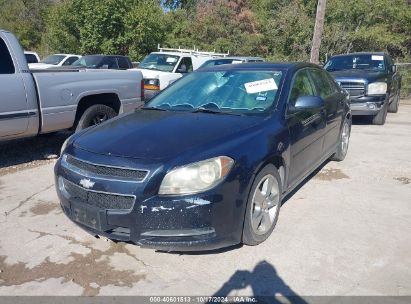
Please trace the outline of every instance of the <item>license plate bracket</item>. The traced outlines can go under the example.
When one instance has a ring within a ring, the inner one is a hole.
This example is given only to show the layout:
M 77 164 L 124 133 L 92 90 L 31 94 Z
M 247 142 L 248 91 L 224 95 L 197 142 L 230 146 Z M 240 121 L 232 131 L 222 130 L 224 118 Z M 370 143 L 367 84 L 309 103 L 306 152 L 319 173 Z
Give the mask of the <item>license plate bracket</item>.
M 100 217 L 99 210 L 94 208 L 78 204 L 72 202 L 71 205 L 71 212 L 73 220 L 90 228 L 101 231 L 101 221 Z

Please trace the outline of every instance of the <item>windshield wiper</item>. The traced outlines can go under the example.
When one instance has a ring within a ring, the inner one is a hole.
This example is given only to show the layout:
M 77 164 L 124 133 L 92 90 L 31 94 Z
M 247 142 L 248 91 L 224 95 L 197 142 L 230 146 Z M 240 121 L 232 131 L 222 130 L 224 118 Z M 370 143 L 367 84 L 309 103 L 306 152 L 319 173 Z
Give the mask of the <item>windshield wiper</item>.
M 144 107 L 140 109 L 146 110 L 161 111 L 168 111 L 167 109 L 155 107 Z
M 235 115 L 240 116 L 243 114 L 232 112 L 234 111 L 225 111 L 209 109 L 209 108 L 200 107 L 198 108 L 197 108 L 193 111 L 190 113 L 205 113 L 216 114 L 231 115 Z

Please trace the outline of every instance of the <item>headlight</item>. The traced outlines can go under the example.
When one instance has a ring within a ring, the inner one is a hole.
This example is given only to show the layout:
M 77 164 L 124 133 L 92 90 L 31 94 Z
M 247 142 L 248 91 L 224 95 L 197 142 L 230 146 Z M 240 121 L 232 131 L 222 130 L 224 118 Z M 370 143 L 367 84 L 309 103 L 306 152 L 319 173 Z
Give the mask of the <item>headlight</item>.
M 68 144 L 70 139 L 71 139 L 71 136 L 67 138 L 64 142 L 61 148 L 60 155 L 60 156 L 63 155 L 64 151 L 66 148 Z
M 375 83 L 370 83 L 368 86 L 368 95 L 382 95 L 386 94 L 387 90 L 387 83 L 383 82 L 373 82 Z
M 149 90 L 160 90 L 160 88 L 159 79 L 144 79 L 144 89 Z
M 206 191 L 214 187 L 226 177 L 231 169 L 234 163 L 233 159 L 225 156 L 218 157 L 202 161 L 173 169 L 173 170 L 166 174 L 161 184 L 159 191 L 159 195 L 181 195 L 192 194 Z

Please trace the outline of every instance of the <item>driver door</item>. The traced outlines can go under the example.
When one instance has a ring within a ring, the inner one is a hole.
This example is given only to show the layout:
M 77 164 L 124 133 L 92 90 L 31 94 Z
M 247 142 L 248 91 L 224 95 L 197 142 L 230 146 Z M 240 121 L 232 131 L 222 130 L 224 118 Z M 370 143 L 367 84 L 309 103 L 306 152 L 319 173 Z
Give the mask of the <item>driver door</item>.
M 324 113 L 324 109 L 306 109 L 291 111 L 299 97 L 304 96 L 316 96 L 315 88 L 307 69 L 301 69 L 295 75 L 292 84 L 288 102 L 286 118 L 290 134 L 291 143 L 290 150 L 291 156 L 288 182 L 288 186 L 292 187 L 295 184 L 309 172 L 318 162 L 322 158 L 323 148 L 323 141 L 326 124 L 326 119 Z

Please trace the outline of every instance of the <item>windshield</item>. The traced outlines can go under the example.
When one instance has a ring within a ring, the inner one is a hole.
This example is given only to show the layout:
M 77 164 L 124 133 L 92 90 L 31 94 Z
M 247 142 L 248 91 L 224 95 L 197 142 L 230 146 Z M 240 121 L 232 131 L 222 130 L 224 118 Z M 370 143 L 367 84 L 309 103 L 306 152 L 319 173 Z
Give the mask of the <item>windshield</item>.
M 222 59 L 210 60 L 206 61 L 200 68 L 203 68 L 215 66 L 227 64 L 238 63 L 242 63 L 243 61 L 244 60 L 236 59 L 229 58 L 231 59 L 229 59 L 225 58 L 227 59 Z
M 384 55 L 361 54 L 359 55 L 354 55 L 340 56 L 332 58 L 328 61 L 324 67 L 329 72 L 342 70 L 357 69 L 367 69 L 376 70 L 380 71 L 385 70 Z
M 57 65 L 67 56 L 61 55 L 50 55 L 40 62 L 47 64 L 56 65 Z
M 163 92 L 152 99 L 145 107 L 174 111 L 205 111 L 236 114 L 260 113 L 265 111 L 273 104 L 276 99 L 278 90 L 281 84 L 283 72 L 278 71 L 229 70 L 231 71 L 224 71 L 196 72 L 188 75 L 179 80 Z
M 75 66 L 80 66 L 93 69 L 99 68 L 102 66 L 102 62 L 104 58 L 104 56 L 83 56 L 83 57 L 75 61 L 72 65 Z
M 148 54 L 138 66 L 139 68 L 146 69 L 163 71 L 168 72 L 172 72 L 179 59 L 179 56 L 170 55 L 166 54 Z

